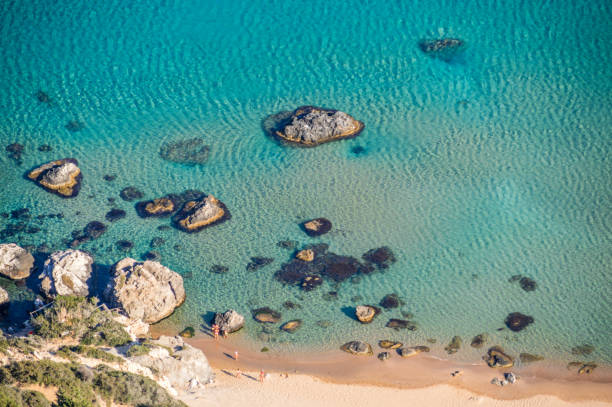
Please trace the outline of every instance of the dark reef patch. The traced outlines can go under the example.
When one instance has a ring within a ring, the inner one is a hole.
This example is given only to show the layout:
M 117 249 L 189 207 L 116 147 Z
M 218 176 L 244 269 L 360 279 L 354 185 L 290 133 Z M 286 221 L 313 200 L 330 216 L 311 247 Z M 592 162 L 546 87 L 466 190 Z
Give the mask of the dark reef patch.
M 161 158 L 167 161 L 184 164 L 194 165 L 206 163 L 209 157 L 210 147 L 204 143 L 204 139 L 195 137 L 197 138 L 184 139 L 172 142 L 167 142 L 162 145 L 159 152 Z
M 532 323 L 534 322 L 534 318 L 530 316 L 517 312 L 515 312 L 510 314 L 506 317 L 505 322 L 506 326 L 511 330 L 515 332 L 518 332 L 522 330 Z

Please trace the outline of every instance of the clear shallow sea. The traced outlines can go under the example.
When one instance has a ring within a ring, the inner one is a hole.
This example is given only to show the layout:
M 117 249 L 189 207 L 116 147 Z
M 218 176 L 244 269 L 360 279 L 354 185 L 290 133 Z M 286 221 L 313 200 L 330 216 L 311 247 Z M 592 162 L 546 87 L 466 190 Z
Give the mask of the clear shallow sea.
M 246 333 L 255 345 L 290 351 L 312 346 L 330 350 L 351 339 L 400 339 L 409 344 L 424 344 L 427 337 L 438 339 L 432 350 L 439 355 L 452 336 L 461 335 L 465 345 L 452 359 L 475 360 L 482 354 L 467 345 L 473 336 L 484 331 L 513 355 L 525 351 L 563 360 L 586 360 L 570 354 L 572 346 L 592 343 L 596 351 L 585 359 L 612 364 L 612 165 L 609 158 L 612 150 L 612 3 L 605 1 L 510 2 L 494 1 L 437 2 L 369 1 L 118 1 L 93 2 L 4 1 L 0 5 L 0 148 L 17 141 L 25 146 L 21 166 L 0 151 L 0 213 L 29 207 L 29 225 L 42 228 L 37 234 L 19 233 L 5 240 L 20 244 L 65 249 L 63 240 L 92 220 L 103 220 L 110 228 L 101 238 L 83 245 L 99 264 L 96 279 L 103 282 L 106 267 L 127 255 L 140 259 L 154 236 L 167 242 L 157 249 L 164 264 L 184 276 L 188 300 L 163 326 L 200 325 L 209 312 L 233 308 L 248 316 L 252 307 L 269 306 L 283 312 L 283 320 L 303 318 L 304 326 L 292 335 L 273 327 L 264 338 L 258 325 L 248 317 Z M 281 285 L 272 275 L 292 254 L 275 244 L 285 239 L 328 243 L 333 252 L 359 257 L 368 249 L 388 245 L 398 259 L 387 271 L 336 286 L 327 284 L 309 293 Z M 304 150 L 281 145 L 264 134 L 261 121 L 268 115 L 308 103 L 345 110 L 367 125 L 360 137 Z M 196 234 L 156 230 L 169 219 L 139 219 L 132 203 L 121 200 L 118 191 L 127 186 L 139 187 L 148 199 L 193 188 L 214 194 L 230 208 L 232 220 Z M 76 199 L 57 198 L 22 177 L 29 168 L 64 156 L 77 158 L 85 180 Z M 207 165 L 189 166 L 163 161 L 158 154 L 162 142 L 202 136 L 212 148 Z M 469 47 L 450 63 L 424 56 L 416 44 L 422 37 L 462 37 Z M 372 325 L 362 326 L 346 315 L 346 308 L 362 303 L 377 304 L 388 293 L 398 293 L 406 305 L 383 313 Z M 319 215 L 331 219 L 335 229 L 321 238 L 308 238 L 296 224 Z M 507 314 L 516 311 L 535 317 L 535 323 L 518 333 L 499 331 Z M 401 311 L 413 313 L 419 330 L 398 332 L 383 327 L 388 318 L 401 317 Z M 251 256 L 274 257 L 274 263 L 253 273 L 244 270 Z M 529 293 L 507 279 L 516 274 L 530 276 L 539 286 Z M 110 225 L 103 217 L 112 206 L 125 209 L 129 216 Z M 2 280 L 15 299 L 32 299 L 32 292 Z M 131 239 L 135 247 L 126 254 L 115 248 L 116 240 Z M 64 125 L 74 119 L 86 124 L 80 132 L 69 132 Z M 214 263 L 231 269 L 225 276 L 209 272 Z M 49 94 L 52 103 L 40 103 L 35 96 L 39 89 Z M 60 212 L 66 217 L 37 220 L 36 215 Z M 286 299 L 300 304 L 302 309 L 284 310 Z M 16 221 L 0 218 L 0 230 Z M 52 152 L 37 151 L 40 144 L 50 144 Z M 102 180 L 105 174 L 117 175 L 114 182 Z M 355 146 L 363 146 L 365 153 L 353 154 Z M 337 290 L 336 300 L 325 294 Z M 324 329 L 316 321 L 330 321 Z

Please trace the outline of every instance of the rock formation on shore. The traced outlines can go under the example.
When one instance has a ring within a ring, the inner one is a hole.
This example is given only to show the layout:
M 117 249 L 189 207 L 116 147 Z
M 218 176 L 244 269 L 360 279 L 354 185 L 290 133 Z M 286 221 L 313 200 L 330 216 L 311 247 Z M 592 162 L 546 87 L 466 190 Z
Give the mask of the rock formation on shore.
M 231 333 L 235 332 L 241 329 L 244 325 L 245 321 L 244 317 L 234 310 L 231 309 L 223 313 L 216 313 L 214 320 L 214 324 L 218 325 L 222 332 Z
M 181 230 L 187 232 L 197 232 L 207 227 L 224 221 L 229 219 L 230 215 L 228 210 L 222 202 L 217 199 L 211 194 L 200 199 L 186 202 L 182 209 L 173 217 L 174 224 Z
M 45 296 L 52 298 L 58 295 L 68 295 L 85 296 L 89 295 L 89 288 L 87 283 L 92 273 L 93 258 L 88 253 L 78 250 L 66 250 L 52 253 L 44 264 L 43 270 L 40 276 L 40 287 Z
M 6 244 L 0 244 L 0 275 L 14 280 L 18 280 L 26 278 L 30 275 L 34 262 L 34 259 L 32 255 L 24 249 L 13 243 Z
M 315 146 L 330 141 L 353 137 L 359 134 L 364 129 L 364 124 L 345 113 L 340 111 L 312 106 L 303 106 L 298 108 L 290 114 L 276 116 L 280 120 L 269 130 L 279 138 L 303 146 Z
M 360 341 L 352 341 L 342 345 L 340 349 L 351 354 L 356 355 L 369 356 L 373 355 L 372 348 L 370 344 Z
M 514 363 L 513 358 L 506 354 L 501 347 L 497 346 L 493 346 L 488 350 L 487 354 L 483 358 L 486 362 L 489 367 L 496 368 L 503 368 L 512 367 Z
M 139 262 L 131 258 L 124 258 L 114 265 L 112 269 L 112 277 L 105 290 L 104 294 L 111 307 L 121 308 L 131 319 L 139 319 L 147 323 L 155 323 L 172 314 L 175 308 L 182 304 L 185 299 L 185 294 L 182 277 L 178 274 L 157 262 L 151 261 Z
M 38 167 L 28 173 L 28 178 L 32 180 L 45 189 L 62 197 L 74 197 L 78 195 L 82 176 L 77 160 L 72 158 L 66 158 L 59 160 L 53 161 Z

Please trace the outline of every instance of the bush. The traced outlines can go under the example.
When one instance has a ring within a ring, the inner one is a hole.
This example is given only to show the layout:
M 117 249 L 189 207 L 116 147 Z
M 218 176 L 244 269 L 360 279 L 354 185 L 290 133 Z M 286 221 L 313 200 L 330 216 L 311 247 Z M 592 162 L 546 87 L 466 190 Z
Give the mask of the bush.
M 146 344 L 137 344 L 132 346 L 127 350 L 126 355 L 129 357 L 133 357 L 138 356 L 150 354 L 149 353 L 151 349 L 151 346 Z
M 50 403 L 40 392 L 28 390 L 23 390 L 10 386 L 2 385 L 0 388 L 0 406 L 5 407 L 51 407 Z
M 102 360 L 111 363 L 122 363 L 125 361 L 120 357 L 112 354 L 103 350 L 94 347 L 81 345 L 77 345 L 69 348 L 70 351 L 81 355 L 85 357 L 90 358 Z M 60 348 L 63 349 L 64 347 Z

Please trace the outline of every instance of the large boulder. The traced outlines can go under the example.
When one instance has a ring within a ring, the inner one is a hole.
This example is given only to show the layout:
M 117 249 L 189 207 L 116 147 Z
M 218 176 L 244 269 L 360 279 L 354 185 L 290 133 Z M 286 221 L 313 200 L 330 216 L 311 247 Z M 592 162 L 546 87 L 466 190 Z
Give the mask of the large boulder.
M 505 368 L 512 367 L 514 363 L 513 358 L 505 353 L 501 347 L 497 346 L 493 346 L 488 350 L 487 354 L 483 358 L 489 367 L 494 368 Z
M 314 146 L 330 141 L 353 137 L 359 134 L 364 129 L 364 124 L 346 113 L 340 111 L 312 106 L 303 106 L 298 108 L 292 113 L 275 125 L 274 134 L 281 139 L 304 146 Z
M 332 222 L 325 218 L 317 218 L 301 223 L 305 233 L 309 236 L 314 237 L 322 235 L 330 231 L 332 227 Z
M 14 280 L 18 280 L 26 278 L 30 275 L 31 270 L 34 263 L 34 259 L 32 255 L 24 249 L 13 243 L 7 244 L 0 244 L 0 275 Z
M 74 197 L 78 195 L 79 190 L 82 177 L 77 160 L 72 158 L 64 158 L 64 159 L 53 161 L 38 167 L 28 173 L 28 178 L 32 180 L 45 189 L 62 197 Z
M 188 344 L 180 337 L 161 336 L 158 340 L 150 341 L 152 347 L 148 354 L 131 357 L 130 360 L 142 366 L 148 367 L 160 376 L 164 376 L 173 388 L 181 392 L 194 391 L 206 384 L 211 383 L 214 379 L 214 374 L 204 353 Z
M 356 355 L 369 356 L 373 355 L 372 348 L 370 344 L 360 341 L 352 341 L 342 345 L 340 349 L 351 354 Z
M 174 216 L 173 220 L 175 225 L 181 230 L 188 232 L 196 232 L 214 224 L 219 223 L 228 219 L 230 215 L 228 210 L 222 202 L 217 199 L 211 194 L 200 199 L 186 202 L 182 209 Z
M 139 319 L 149 324 L 157 322 L 173 313 L 174 309 L 183 303 L 185 299 L 185 293 L 182 276 L 157 262 L 151 261 L 139 262 L 131 258 L 124 258 L 114 265 L 112 271 L 112 277 L 105 290 L 104 295 L 111 306 L 120 308 L 132 319 Z
M 234 310 L 231 309 L 223 313 L 216 313 L 214 320 L 214 324 L 218 325 L 221 331 L 228 333 L 232 333 L 237 331 L 241 329 L 244 325 L 245 321 L 244 317 Z
M 374 306 L 368 305 L 358 305 L 355 310 L 356 317 L 360 322 L 364 324 L 371 323 L 375 316 L 381 312 L 379 308 Z
M 91 276 L 93 260 L 92 256 L 85 252 L 78 250 L 66 250 L 52 253 L 44 264 L 43 270 L 40 276 L 40 286 L 41 290 L 47 297 L 52 298 L 58 295 L 66 295 L 87 296 L 89 293 L 89 288 L 87 282 Z

